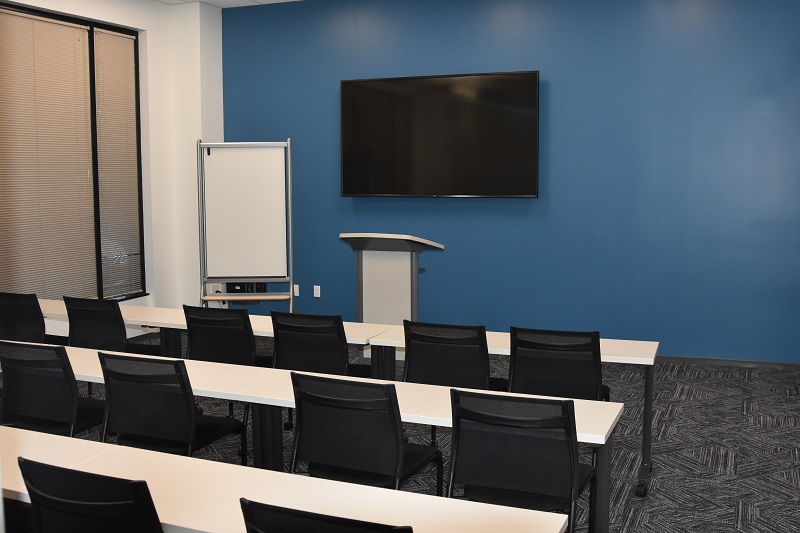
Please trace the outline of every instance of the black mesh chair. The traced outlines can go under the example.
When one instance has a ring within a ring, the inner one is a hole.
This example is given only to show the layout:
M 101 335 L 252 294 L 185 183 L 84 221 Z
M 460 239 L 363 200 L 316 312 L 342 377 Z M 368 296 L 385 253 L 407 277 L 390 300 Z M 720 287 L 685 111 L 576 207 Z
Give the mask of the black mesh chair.
M 124 352 L 126 348 L 126 330 L 118 302 L 109 300 L 101 300 L 70 297 L 64 296 L 63 300 L 67 311 L 69 327 L 68 345 L 77 347 Z M 88 395 L 92 396 L 92 384 L 88 383 Z
M 247 309 L 231 309 L 196 307 L 185 305 L 183 307 L 186 321 L 188 338 L 187 359 L 253 366 L 255 357 L 255 340 Z
M 292 373 L 297 418 L 290 472 L 295 473 L 299 461 L 308 462 L 308 471 L 311 476 L 367 485 L 398 489 L 400 483 L 432 462 L 437 464 L 437 494 L 442 495 L 442 454 L 436 447 L 405 442 L 394 384 L 353 381 Z
M 255 365 L 256 350 L 255 341 L 248 311 L 244 309 L 232 309 L 195 307 L 183 305 L 187 328 L 188 341 L 187 354 L 188 359 L 251 366 Z M 233 417 L 233 402 L 229 402 L 229 415 Z M 244 425 L 246 425 L 248 409 L 245 405 Z
M 403 380 L 407 382 L 487 390 L 505 390 L 508 382 L 503 379 L 493 380 L 490 376 L 490 369 L 485 326 L 450 325 L 415 322 L 404 320 L 405 344 L 405 363 Z M 431 444 L 436 446 L 436 427 L 431 426 Z
M 135 481 L 82 472 L 29 460 L 19 457 L 19 466 L 32 504 L 34 533 L 75 533 L 98 532 L 131 533 L 162 533 L 162 528 L 147 485 L 145 481 Z
M 201 415 L 196 413 L 192 390 L 183 360 L 155 359 L 100 353 L 99 357 L 106 387 L 106 408 L 101 440 L 105 442 L 109 434 L 116 434 L 118 444 L 176 454 L 189 455 L 228 434 L 235 433 L 241 436 L 242 464 L 246 466 L 247 456 L 246 433 L 240 421 L 227 417 Z
M 349 360 L 349 353 L 341 315 L 312 315 L 271 311 L 274 334 L 274 368 L 340 375 L 360 375 L 368 378 L 368 367 L 365 376 L 361 365 L 350 365 Z
M 469 326 L 434 324 L 404 320 L 405 344 L 405 356 L 404 381 L 436 385 L 480 389 L 489 389 L 489 359 L 484 326 Z
M 45 342 L 45 324 L 41 309 L 36 294 L 20 294 L 0 292 L 0 339 L 28 342 L 34 342 L 41 343 Z
M 341 316 L 337 315 L 312 315 L 271 311 L 274 334 L 274 368 L 339 375 L 349 375 L 369 378 L 370 370 L 368 365 L 350 364 L 348 346 Z M 289 430 L 292 426 L 292 411 L 289 409 L 289 422 L 284 426 Z
M 593 498 L 596 490 L 595 470 L 591 465 L 579 463 L 573 401 L 474 393 L 451 389 L 453 437 L 450 461 L 450 477 L 447 496 L 452 497 L 455 484 L 463 485 L 465 497 L 487 503 L 547 511 L 566 511 L 569 516 L 569 532 L 574 530 L 576 501 L 583 488 L 591 482 Z
M 42 346 L 0 341 L 0 367 L 5 380 L 0 408 L 0 423 L 24 429 L 71 436 L 98 425 L 103 421 L 104 401 L 79 396 L 77 385 L 65 348 L 60 346 Z
M 608 401 L 610 397 L 610 389 L 602 383 L 602 373 L 599 332 L 581 332 L 529 329 L 510 327 L 511 352 L 509 374 L 509 391 L 521 393 L 570 398 Z
M 248 533 L 356 533 L 379 532 L 396 532 L 413 533 L 413 529 L 408 526 L 394 526 L 350 519 L 314 513 L 256 502 L 241 497 L 240 501 L 245 522 Z
M 79 347 L 122 352 L 126 351 L 126 330 L 118 302 L 110 300 L 102 300 L 68 297 L 64 295 L 63 299 L 67 311 L 69 326 L 69 345 Z
M 160 345 L 139 344 L 128 341 L 125 324 L 117 300 L 102 300 L 70 297 L 64 296 L 63 300 L 67 311 L 69 327 L 69 345 L 79 347 L 101 350 L 136 353 L 146 355 L 160 355 Z

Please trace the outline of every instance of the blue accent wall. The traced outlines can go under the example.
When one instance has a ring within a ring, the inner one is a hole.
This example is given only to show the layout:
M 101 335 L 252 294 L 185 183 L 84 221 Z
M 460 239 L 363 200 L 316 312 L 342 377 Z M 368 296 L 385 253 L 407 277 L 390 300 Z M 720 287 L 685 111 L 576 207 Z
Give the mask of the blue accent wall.
M 337 238 L 340 232 L 407 233 L 445 244 L 445 251 L 421 254 L 420 319 L 426 322 L 483 323 L 491 330 L 505 330 L 511 325 L 564 329 L 599 329 L 603 337 L 661 341 L 660 354 L 774 361 L 800 361 L 800 85 L 800 3 L 796 0 L 521 0 L 310 0 L 223 10 L 225 141 L 293 141 L 296 282 L 301 285 L 298 312 L 342 314 L 347 321 L 356 319 L 355 252 Z M 440 199 L 344 198 L 340 197 L 339 82 L 343 79 L 521 70 L 540 70 L 540 199 Z M 322 286 L 322 298 L 313 299 L 311 287 Z

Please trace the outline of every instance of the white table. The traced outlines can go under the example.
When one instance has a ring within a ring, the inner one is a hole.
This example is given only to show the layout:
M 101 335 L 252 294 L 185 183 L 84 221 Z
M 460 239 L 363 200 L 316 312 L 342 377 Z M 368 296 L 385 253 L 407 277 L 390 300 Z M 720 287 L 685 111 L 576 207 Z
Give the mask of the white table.
M 578 441 L 594 446 L 597 486 L 592 502 L 595 520 L 594 529 L 595 533 L 608 533 L 609 527 L 611 473 L 612 433 L 622 413 L 623 405 L 618 403 L 583 400 L 575 399 L 576 432 Z M 272 369 L 285 375 L 260 383 L 245 391 L 246 395 L 262 398 L 263 404 L 253 406 L 253 421 L 254 451 L 264 455 L 259 460 L 263 466 L 282 464 L 282 453 L 283 447 L 281 435 L 282 419 L 279 406 L 294 407 L 294 400 L 289 371 Z M 395 385 L 402 421 L 444 427 L 452 427 L 450 387 L 400 382 L 390 382 Z M 365 378 L 339 377 L 348 380 L 365 381 Z M 505 393 L 494 393 L 515 396 L 530 396 Z
M 181 358 L 179 331 L 187 328 L 183 309 L 138 306 L 121 304 L 120 309 L 125 324 L 132 327 L 148 326 L 161 328 L 162 355 Z M 370 339 L 391 327 L 387 325 L 355 322 L 344 322 L 345 335 L 349 344 L 364 346 L 368 344 Z M 67 320 L 68 316 L 63 301 L 56 300 L 38 299 L 45 319 Z M 274 333 L 271 317 L 260 315 L 249 315 L 254 335 L 259 336 L 273 337 Z
M 643 366 L 645 372 L 642 440 L 642 462 L 639 469 L 637 484 L 635 491 L 636 495 L 641 497 L 646 496 L 652 467 L 652 430 L 654 387 L 654 366 L 659 343 L 651 341 L 600 339 L 601 361 L 608 363 L 617 363 Z M 396 326 L 389 326 L 383 331 L 370 339 L 373 369 L 379 369 L 377 376 L 386 379 L 393 379 L 395 374 L 396 357 L 395 350 L 405 346 L 404 327 Z M 510 356 L 510 332 L 486 332 L 489 354 Z
M 251 367 L 201 361 L 186 360 L 185 365 L 195 395 L 253 403 L 253 446 L 255 467 L 283 471 L 282 407 L 294 407 L 294 399 L 289 370 Z M 622 413 L 623 405 L 618 403 L 583 400 L 575 400 L 576 425 L 578 441 L 593 445 L 596 449 L 597 489 L 593 502 L 595 509 L 595 532 L 608 533 L 609 515 L 612 432 Z M 451 427 L 450 387 L 398 382 L 392 382 L 396 387 L 402 422 Z M 102 383 L 102 373 L 96 350 L 66 347 L 76 379 Z M 336 376 L 342 379 L 365 381 L 377 381 L 360 378 Z
M 482 532 L 493 530 L 512 533 L 521 532 L 562 533 L 566 527 L 566 515 L 532 511 L 337 482 L 125 447 L 4 427 L 0 427 L 0 467 L 4 474 L 2 484 L 4 497 L 25 501 L 30 501 L 16 462 L 19 457 L 98 474 L 147 481 L 158 514 L 166 533 L 211 532 L 245 532 L 239 501 L 240 496 L 255 501 L 348 518 L 399 525 L 411 525 L 417 533 L 440 533 L 445 531 Z

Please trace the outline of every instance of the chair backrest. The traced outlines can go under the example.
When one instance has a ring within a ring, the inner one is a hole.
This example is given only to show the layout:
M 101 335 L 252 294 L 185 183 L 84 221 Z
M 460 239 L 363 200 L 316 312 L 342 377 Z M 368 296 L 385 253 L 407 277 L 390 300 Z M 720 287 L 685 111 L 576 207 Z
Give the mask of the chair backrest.
M 292 471 L 297 461 L 307 461 L 324 465 L 361 471 L 399 478 L 402 470 L 403 447 L 402 428 L 394 384 L 371 383 L 299 374 L 292 372 L 292 380 L 297 414 L 292 462 Z
M 0 292 L 0 339 L 40 343 L 45 341 L 45 324 L 41 309 L 36 294 L 20 294 Z
M 251 501 L 241 497 L 240 501 L 244 518 L 248 533 L 351 533 L 374 532 L 398 532 L 413 533 L 413 529 L 408 526 L 393 526 L 320 514 Z
M 188 340 L 187 358 L 190 359 L 253 366 L 255 357 L 255 341 L 248 311 L 244 309 L 231 309 L 196 307 L 185 305 L 183 307 L 187 326 Z
M 404 320 L 405 338 L 405 356 L 404 381 L 437 385 L 481 389 L 487 389 L 489 384 L 489 362 L 485 326 L 446 325 L 416 322 Z
M 271 311 L 274 334 L 274 364 L 275 368 L 340 375 L 346 374 L 349 360 L 349 354 L 341 315 L 311 315 Z
M 183 360 L 154 359 L 112 354 L 98 353 L 105 383 L 106 407 L 102 439 L 111 433 L 166 440 L 186 445 L 187 455 L 190 451 L 195 429 L 195 405 L 191 387 Z
M 510 360 L 509 391 L 522 393 L 592 400 L 603 400 L 599 332 L 580 332 L 528 329 L 511 327 L 510 331 L 511 355 Z
M 78 408 L 78 391 L 76 381 L 65 348 L 60 346 L 42 346 L 0 341 L 0 365 L 4 379 L 0 409 L 0 423 L 23 428 L 72 435 L 77 418 Z
M 147 485 L 145 481 L 135 481 L 83 472 L 32 461 L 19 457 L 19 466 L 30 497 L 34 521 L 34 533 L 79 533 L 104 531 L 118 533 L 162 533 L 162 528 Z
M 126 330 L 118 302 L 113 300 L 103 300 L 69 297 L 63 297 L 67 312 L 69 325 L 69 345 L 86 348 L 125 352 Z
M 452 495 L 453 484 L 460 484 L 496 489 L 534 493 L 566 498 L 573 497 L 578 493 L 578 454 L 573 401 L 497 395 L 451 389 L 453 430 L 448 496 Z

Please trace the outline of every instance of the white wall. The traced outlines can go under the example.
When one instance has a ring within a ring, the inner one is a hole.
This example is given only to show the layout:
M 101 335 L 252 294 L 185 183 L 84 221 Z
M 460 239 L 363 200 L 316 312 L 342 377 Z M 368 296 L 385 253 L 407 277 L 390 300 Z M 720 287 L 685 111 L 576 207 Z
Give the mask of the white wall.
M 223 141 L 222 62 L 221 42 L 222 36 L 221 9 L 199 3 L 172 6 L 150 0 L 31 0 L 23 3 L 35 7 L 139 30 L 143 195 L 144 211 L 146 283 L 150 296 L 132 301 L 144 305 L 175 307 L 185 303 L 198 305 L 200 296 L 197 196 L 196 140 Z

